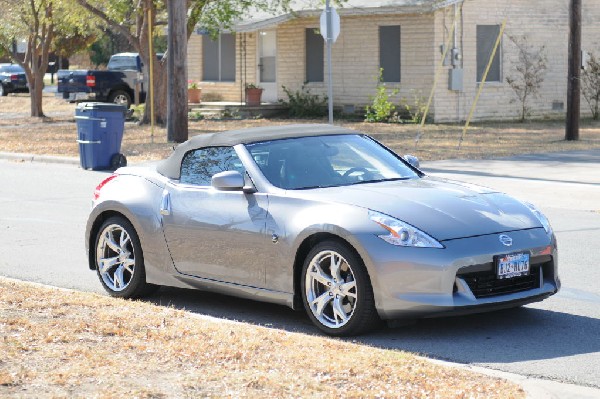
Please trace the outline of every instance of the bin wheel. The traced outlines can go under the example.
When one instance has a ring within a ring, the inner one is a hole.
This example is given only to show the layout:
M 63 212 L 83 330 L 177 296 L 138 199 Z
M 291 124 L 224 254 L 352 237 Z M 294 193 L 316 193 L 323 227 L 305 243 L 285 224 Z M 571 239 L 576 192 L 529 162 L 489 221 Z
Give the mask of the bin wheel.
M 127 160 L 126 158 L 123 154 L 119 153 L 118 154 L 114 154 L 111 158 L 110 165 L 112 170 L 115 170 L 121 167 L 123 167 L 127 166 Z

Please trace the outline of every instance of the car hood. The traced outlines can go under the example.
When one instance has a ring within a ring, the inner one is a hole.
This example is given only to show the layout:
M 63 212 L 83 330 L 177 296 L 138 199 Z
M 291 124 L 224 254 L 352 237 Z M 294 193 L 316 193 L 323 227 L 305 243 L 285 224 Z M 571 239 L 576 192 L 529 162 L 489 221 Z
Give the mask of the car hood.
M 517 230 L 541 227 L 541 224 L 525 204 L 505 194 L 475 185 L 430 177 L 387 182 L 359 184 L 348 186 L 294 192 L 302 197 L 313 200 L 342 203 L 362 207 L 383 213 L 415 226 L 440 241 Z

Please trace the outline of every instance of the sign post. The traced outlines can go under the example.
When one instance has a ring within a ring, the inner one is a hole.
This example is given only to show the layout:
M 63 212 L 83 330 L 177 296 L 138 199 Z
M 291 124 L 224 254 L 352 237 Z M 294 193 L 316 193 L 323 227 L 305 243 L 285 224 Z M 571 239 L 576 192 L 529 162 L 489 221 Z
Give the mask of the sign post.
M 332 70 L 332 62 L 331 51 L 332 43 L 335 42 L 340 32 L 340 18 L 335 9 L 330 6 L 330 0 L 326 0 L 326 7 L 320 17 L 320 31 L 326 43 L 327 56 L 328 74 L 328 104 L 329 124 L 333 124 L 333 93 Z

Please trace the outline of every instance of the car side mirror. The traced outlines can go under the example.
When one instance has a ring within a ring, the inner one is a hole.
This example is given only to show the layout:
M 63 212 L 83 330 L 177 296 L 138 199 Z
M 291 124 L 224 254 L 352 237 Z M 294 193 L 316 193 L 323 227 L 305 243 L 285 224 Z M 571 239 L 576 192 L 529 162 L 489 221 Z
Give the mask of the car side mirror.
M 418 157 L 412 155 L 406 154 L 403 158 L 412 166 L 415 168 L 419 169 L 420 167 L 420 162 L 418 158 Z
M 216 174 L 212 176 L 211 181 L 211 185 L 216 189 L 222 191 L 239 191 L 243 190 L 245 184 L 243 176 L 237 171 L 225 171 Z
M 246 185 L 246 179 L 239 172 L 235 171 L 225 171 L 216 174 L 212 176 L 211 181 L 211 185 L 216 189 L 222 191 L 242 191 L 246 194 L 252 194 L 257 192 L 257 190 L 249 178 L 248 179 L 249 183 Z

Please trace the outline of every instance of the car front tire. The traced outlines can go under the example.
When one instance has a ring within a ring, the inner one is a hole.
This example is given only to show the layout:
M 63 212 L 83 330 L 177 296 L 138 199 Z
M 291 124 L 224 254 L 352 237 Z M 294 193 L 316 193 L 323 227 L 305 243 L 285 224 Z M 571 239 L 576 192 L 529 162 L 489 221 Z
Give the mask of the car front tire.
M 8 92 L 7 92 L 2 84 L 0 84 L 0 96 L 7 96 L 8 94 Z
M 310 251 L 305 260 L 302 271 L 301 287 L 304 306 L 310 319 L 317 327 L 328 335 L 337 336 L 357 335 L 368 331 L 378 326 L 380 321 L 374 303 L 373 289 L 366 268 L 358 255 L 345 244 L 335 241 L 326 241 L 318 244 Z
M 115 216 L 107 219 L 101 226 L 96 236 L 95 243 L 95 259 L 97 274 L 105 290 L 113 297 L 128 298 L 136 298 L 148 295 L 158 287 L 147 283 L 141 246 L 137 233 L 129 221 L 123 217 Z

